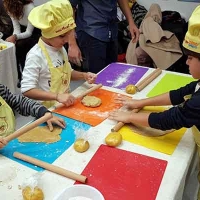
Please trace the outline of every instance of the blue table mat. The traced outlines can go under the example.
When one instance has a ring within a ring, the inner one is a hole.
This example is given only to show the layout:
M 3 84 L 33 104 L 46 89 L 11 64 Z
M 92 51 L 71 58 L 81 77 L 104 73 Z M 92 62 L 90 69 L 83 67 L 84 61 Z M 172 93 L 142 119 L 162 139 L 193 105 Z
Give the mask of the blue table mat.
M 17 151 L 24 154 L 51 164 L 64 152 L 74 143 L 75 139 L 75 132 L 74 127 L 78 127 L 83 130 L 87 131 L 91 126 L 82 122 L 77 121 L 57 114 L 54 114 L 65 120 L 66 124 L 66 128 L 62 130 L 61 135 L 60 133 L 61 140 L 57 142 L 49 144 L 43 143 L 20 143 L 17 138 L 13 140 L 8 143 L 4 148 L 0 150 L 0 154 L 24 165 L 33 169 L 37 171 L 43 171 L 44 169 L 31 164 L 18 159 L 13 157 L 13 153 Z M 40 126 L 44 126 L 47 124 L 43 124 Z

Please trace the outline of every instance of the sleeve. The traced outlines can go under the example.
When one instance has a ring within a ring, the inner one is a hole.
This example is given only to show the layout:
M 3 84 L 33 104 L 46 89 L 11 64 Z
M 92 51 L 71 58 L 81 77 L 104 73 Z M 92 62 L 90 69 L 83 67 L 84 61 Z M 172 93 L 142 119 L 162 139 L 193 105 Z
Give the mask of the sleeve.
M 194 81 L 190 83 L 183 87 L 179 88 L 180 89 L 170 91 L 170 98 L 172 105 L 176 105 L 180 104 L 184 102 L 184 96 L 194 93 L 194 92 L 196 85 L 199 81 Z
M 18 94 L 18 95 L 11 93 L 9 89 L 6 86 L 0 85 L 2 91 L 2 86 L 3 88 L 3 93 L 1 93 L 2 98 L 6 101 L 6 102 L 12 109 L 13 110 L 24 116 L 26 116 L 30 115 L 34 117 L 39 118 L 43 116 L 46 112 L 49 112 L 46 107 L 42 106 L 41 104 L 26 97 Z
M 13 26 L 13 34 L 16 34 L 17 35 L 21 33 L 20 26 L 19 22 L 17 22 L 19 21 L 10 16 Z
M 17 34 L 16 33 L 17 36 L 18 41 L 20 39 L 25 39 L 29 37 L 31 37 L 32 34 L 34 29 L 33 25 L 29 22 L 28 23 L 28 24 L 25 32 L 24 32 Z
M 36 88 L 38 87 L 39 83 L 38 84 L 39 78 L 39 76 L 41 68 L 41 63 L 43 63 L 39 57 L 31 52 L 32 53 L 28 53 L 26 60 L 24 69 L 23 69 L 21 85 L 21 92 L 23 93 L 31 89 Z
M 189 128 L 193 126 L 193 125 L 200 126 L 200 90 L 198 90 L 190 99 L 184 102 L 184 104 L 174 107 L 166 111 L 159 113 L 151 113 L 149 116 L 149 123 L 150 127 L 163 130 L 175 129 L 179 129 L 183 127 Z

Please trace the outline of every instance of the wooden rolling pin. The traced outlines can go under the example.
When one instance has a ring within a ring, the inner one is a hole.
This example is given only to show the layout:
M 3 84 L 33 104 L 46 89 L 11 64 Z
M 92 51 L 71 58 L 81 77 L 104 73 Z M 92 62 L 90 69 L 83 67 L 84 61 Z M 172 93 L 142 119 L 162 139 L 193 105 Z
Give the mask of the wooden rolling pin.
M 76 99 L 81 99 L 82 98 L 93 91 L 94 91 L 100 88 L 101 86 L 102 88 L 102 84 L 98 84 L 94 86 L 89 89 L 76 97 Z M 55 108 L 56 109 L 64 106 L 64 104 L 60 103 L 56 105 Z
M 158 68 L 155 70 L 145 78 L 136 85 L 137 91 L 141 91 L 143 89 L 157 77 L 162 73 L 162 70 Z
M 124 123 L 122 122 L 118 122 L 111 130 L 111 132 L 116 132 L 121 129 L 124 125 Z M 136 113 L 140 111 L 140 109 L 134 109 L 130 112 L 132 113 Z
M 52 118 L 52 114 L 50 113 L 51 112 L 47 113 L 42 117 L 36 120 L 30 124 L 26 126 L 21 128 L 22 129 L 19 129 L 10 135 L 6 136 L 8 137 L 3 138 L 8 142 L 22 135 L 32 129 L 45 122 L 51 118 Z
M 22 154 L 18 152 L 14 152 L 13 155 L 14 157 L 24 161 L 35 165 L 43 168 L 47 170 L 63 176 L 69 178 L 73 180 L 79 181 L 83 183 L 85 183 L 87 181 L 87 177 L 82 175 L 78 174 L 75 173 L 62 168 L 48 163 L 42 161 L 26 155 Z

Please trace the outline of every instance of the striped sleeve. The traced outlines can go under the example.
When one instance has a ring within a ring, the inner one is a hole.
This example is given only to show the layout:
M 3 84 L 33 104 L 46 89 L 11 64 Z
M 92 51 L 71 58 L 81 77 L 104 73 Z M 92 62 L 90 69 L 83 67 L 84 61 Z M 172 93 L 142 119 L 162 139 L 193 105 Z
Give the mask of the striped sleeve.
M 12 109 L 14 111 L 15 111 L 24 116 L 28 116 L 30 115 L 34 117 L 38 118 L 42 116 L 48 111 L 46 107 L 43 106 L 39 103 L 24 96 L 17 94 L 15 94 L 11 93 L 9 89 L 5 86 L 1 84 L 0 85 L 0 95 Z

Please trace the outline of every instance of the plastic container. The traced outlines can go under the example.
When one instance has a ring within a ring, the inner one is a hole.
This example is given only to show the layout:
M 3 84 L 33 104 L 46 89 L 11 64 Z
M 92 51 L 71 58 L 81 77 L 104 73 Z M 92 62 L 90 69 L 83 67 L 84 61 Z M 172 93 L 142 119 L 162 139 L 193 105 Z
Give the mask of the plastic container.
M 83 197 L 88 198 L 92 200 L 105 200 L 103 196 L 97 189 L 93 187 L 88 185 L 78 184 L 76 185 L 74 185 L 67 188 L 56 197 L 55 196 L 54 200 L 69 200 L 70 198 L 77 197 Z

